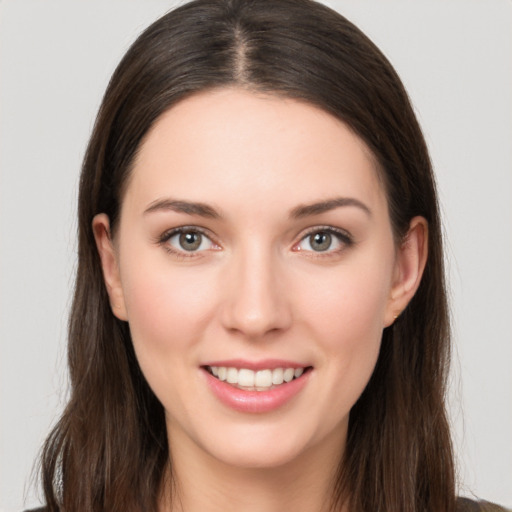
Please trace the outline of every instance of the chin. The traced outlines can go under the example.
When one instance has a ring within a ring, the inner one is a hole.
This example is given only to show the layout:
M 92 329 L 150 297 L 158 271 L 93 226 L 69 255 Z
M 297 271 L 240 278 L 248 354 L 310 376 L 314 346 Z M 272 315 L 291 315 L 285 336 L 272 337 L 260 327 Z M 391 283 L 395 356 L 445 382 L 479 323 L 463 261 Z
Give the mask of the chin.
M 261 428 L 243 429 L 238 432 L 233 432 L 212 443 L 209 447 L 203 446 L 213 457 L 226 465 L 243 469 L 266 469 L 279 468 L 291 464 L 296 464 L 300 461 L 307 463 L 309 454 L 317 451 L 322 441 L 317 437 L 318 432 L 299 431 L 288 428 L 270 429 Z
M 229 466 L 249 470 L 267 469 L 279 468 L 295 462 L 301 455 L 301 450 L 287 449 L 289 450 L 276 449 L 275 446 L 262 447 L 258 446 L 249 446 L 247 444 L 239 449 L 232 446 L 228 453 L 216 450 L 217 453 L 210 453 L 221 462 Z

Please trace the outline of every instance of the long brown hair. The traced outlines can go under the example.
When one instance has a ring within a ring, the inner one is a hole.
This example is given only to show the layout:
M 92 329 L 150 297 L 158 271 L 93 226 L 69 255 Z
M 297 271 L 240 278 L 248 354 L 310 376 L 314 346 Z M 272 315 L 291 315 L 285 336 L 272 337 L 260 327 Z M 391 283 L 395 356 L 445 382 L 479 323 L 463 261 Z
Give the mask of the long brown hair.
M 45 445 L 42 460 L 42 481 L 49 511 L 82 512 L 156 510 L 161 481 L 169 460 L 163 408 L 145 381 L 134 354 L 128 324 L 115 318 L 110 309 L 91 226 L 95 214 L 107 213 L 115 233 L 124 189 L 140 142 L 158 117 L 177 102 L 198 91 L 226 86 L 235 86 L 309 101 L 342 120 L 358 134 L 373 152 L 388 199 L 391 220 L 397 245 L 402 242 L 412 217 L 422 215 L 429 223 L 429 257 L 419 291 L 397 321 L 384 330 L 380 355 L 372 378 L 351 412 L 346 450 L 335 483 L 333 510 L 349 497 L 351 510 L 373 512 L 453 511 L 455 506 L 453 457 L 444 401 L 449 355 L 449 330 L 444 278 L 440 223 L 432 169 L 424 139 L 403 85 L 387 59 L 361 31 L 339 14 L 311 0 L 195 0 L 171 12 L 154 23 L 134 43 L 117 68 L 106 91 L 84 160 L 79 190 L 78 263 L 75 292 L 69 328 L 70 401 Z

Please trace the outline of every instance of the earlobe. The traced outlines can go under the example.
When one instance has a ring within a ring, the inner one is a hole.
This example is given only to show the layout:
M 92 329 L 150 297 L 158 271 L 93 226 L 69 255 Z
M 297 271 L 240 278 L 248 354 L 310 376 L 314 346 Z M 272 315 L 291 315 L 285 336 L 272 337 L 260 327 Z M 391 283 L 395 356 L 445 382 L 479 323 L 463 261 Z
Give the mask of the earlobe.
M 425 218 L 421 217 L 415 217 L 410 221 L 409 229 L 406 236 L 397 251 L 395 273 L 385 318 L 385 327 L 392 324 L 407 306 L 419 287 L 428 256 L 428 224 Z
M 115 248 L 111 236 L 109 219 L 107 215 L 102 213 L 95 216 L 92 223 L 92 226 L 97 248 L 100 257 L 105 285 L 108 293 L 113 314 L 120 320 L 127 321 L 127 317 L 117 258 Z

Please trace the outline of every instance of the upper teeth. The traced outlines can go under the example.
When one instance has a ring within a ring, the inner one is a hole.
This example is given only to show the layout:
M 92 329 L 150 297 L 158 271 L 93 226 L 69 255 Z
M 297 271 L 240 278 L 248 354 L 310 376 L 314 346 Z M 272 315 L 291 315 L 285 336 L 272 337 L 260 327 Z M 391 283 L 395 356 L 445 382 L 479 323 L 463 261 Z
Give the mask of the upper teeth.
M 256 371 L 244 368 L 224 367 L 211 366 L 210 369 L 212 374 L 220 380 L 245 388 L 253 388 L 260 390 L 270 389 L 272 385 L 279 385 L 292 380 L 302 375 L 304 368 L 285 368 L 267 369 Z

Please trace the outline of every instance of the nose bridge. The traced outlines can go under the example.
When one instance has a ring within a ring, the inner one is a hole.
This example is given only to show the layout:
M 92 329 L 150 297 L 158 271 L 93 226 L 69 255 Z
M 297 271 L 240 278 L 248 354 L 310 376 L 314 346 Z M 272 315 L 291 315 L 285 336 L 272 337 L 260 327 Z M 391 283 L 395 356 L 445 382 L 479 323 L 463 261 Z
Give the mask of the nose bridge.
M 233 256 L 233 260 L 230 264 L 228 293 L 223 317 L 225 328 L 238 331 L 251 338 L 260 337 L 269 332 L 286 328 L 291 318 L 291 314 L 286 291 L 282 285 L 282 263 L 272 249 L 262 244 L 252 243 L 240 248 Z

